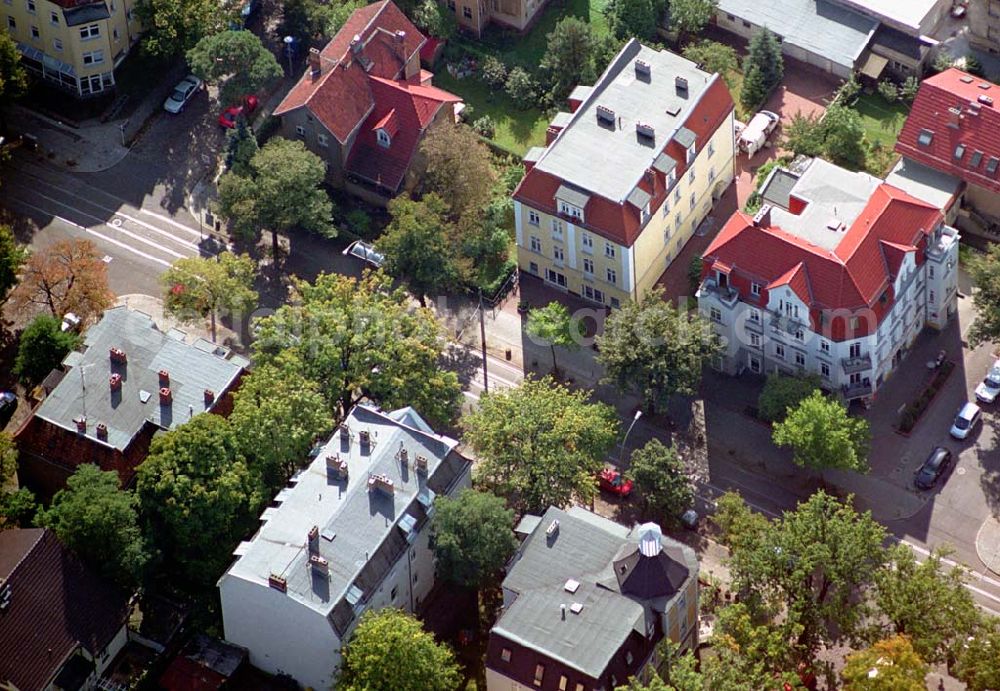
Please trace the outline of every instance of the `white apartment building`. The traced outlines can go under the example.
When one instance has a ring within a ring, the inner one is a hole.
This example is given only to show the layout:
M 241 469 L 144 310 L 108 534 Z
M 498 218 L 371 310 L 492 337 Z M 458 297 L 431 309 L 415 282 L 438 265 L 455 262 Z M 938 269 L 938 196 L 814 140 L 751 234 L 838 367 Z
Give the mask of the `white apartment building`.
M 451 495 L 471 484 L 471 462 L 455 451 L 458 441 L 435 433 L 410 407 L 388 413 L 359 404 L 315 456 L 310 465 L 298 473 L 262 514 L 260 530 L 235 550 L 236 559 L 219 583 L 226 640 L 249 649 L 251 664 L 274 674 L 288 674 L 304 686 L 326 690 L 335 684 L 340 662 L 340 650 L 364 611 L 392 607 L 414 612 L 433 587 L 435 562 L 429 543 L 429 523 L 436 494 Z
M 899 364 L 924 325 L 942 329 L 957 312 L 958 231 L 945 225 L 939 209 L 864 173 L 853 173 L 816 158 L 803 173 L 776 168 L 763 187 L 764 205 L 754 218 L 740 211 L 733 215 L 703 255 L 703 283 L 698 293 L 699 311 L 713 323 L 726 348 L 716 367 L 728 373 L 816 373 L 826 387 L 848 399 L 869 399 Z

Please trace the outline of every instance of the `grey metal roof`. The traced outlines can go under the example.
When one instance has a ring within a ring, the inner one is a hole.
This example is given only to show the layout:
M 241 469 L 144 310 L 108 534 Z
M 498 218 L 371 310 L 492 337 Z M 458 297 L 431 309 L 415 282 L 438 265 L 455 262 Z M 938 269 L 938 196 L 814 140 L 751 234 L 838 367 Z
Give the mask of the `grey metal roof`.
M 581 209 L 585 207 L 590 197 L 586 191 L 571 185 L 564 184 L 559 186 L 555 193 L 555 198 L 564 201 Z
M 215 392 L 215 402 L 228 390 L 243 368 L 242 363 L 227 359 L 229 350 L 210 344 L 210 351 L 177 340 L 158 330 L 149 315 L 120 306 L 106 311 L 102 319 L 86 332 L 83 352 L 71 353 L 64 361 L 71 369 L 40 405 L 35 414 L 42 419 L 75 432 L 77 416 L 86 416 L 88 424 L 86 435 L 96 443 L 105 443 L 122 451 L 147 422 L 164 429 L 170 429 L 187 421 L 193 415 L 211 409 L 215 403 L 206 403 L 204 393 L 207 388 Z M 161 369 L 168 372 L 173 403 L 161 406 L 158 393 L 160 386 L 158 373 Z M 126 352 L 127 364 L 121 365 L 111 362 L 109 352 L 112 347 Z M 120 392 L 111 392 L 109 377 L 116 373 L 122 376 Z M 107 442 L 96 439 L 96 425 L 103 422 L 108 428 Z M 146 402 L 142 401 L 144 391 L 148 396 Z
M 104 2 L 98 2 L 90 4 L 68 8 L 64 8 L 63 12 L 66 25 L 71 27 L 80 25 L 85 23 L 107 19 L 111 16 L 109 10 Z
M 771 222 L 784 230 L 798 236 L 815 245 L 828 250 L 834 250 L 846 234 L 846 230 L 854 221 L 867 204 L 871 195 L 882 181 L 866 173 L 846 170 L 817 157 L 802 174 L 798 182 L 789 193 L 807 202 L 805 210 L 797 215 L 775 207 L 771 212 Z M 837 222 L 837 229 L 829 227 Z
M 686 149 L 692 146 L 696 141 L 696 136 L 694 132 L 684 127 L 680 127 L 674 135 L 673 139 Z
M 585 101 L 589 96 L 593 87 L 586 85 L 577 85 L 571 92 L 567 100 L 574 100 Z
M 698 69 L 694 63 L 668 51 L 649 48 L 632 39 L 622 49 L 587 95 L 586 99 L 575 112 L 572 119 L 538 161 L 535 167 L 578 187 L 616 202 L 623 202 L 691 112 L 711 82 L 718 77 Z M 614 112 L 614 125 L 602 124 L 597 118 L 598 105 Z M 634 64 L 637 59 L 650 65 L 650 79 L 637 79 Z M 639 121 L 653 128 L 653 141 L 637 135 L 636 125 Z M 682 94 L 676 89 L 675 80 L 678 76 L 687 79 L 688 91 Z
M 622 592 L 613 568 L 615 559 L 636 549 L 640 543 L 639 527 L 630 529 L 578 507 L 567 510 L 551 507 L 544 515 L 524 542 L 503 583 L 504 591 L 514 598 L 491 631 L 553 658 L 591 677 L 599 678 L 632 630 L 645 634 L 647 617 L 666 610 L 673 597 L 659 597 L 647 599 Z M 662 537 L 663 557 L 681 558 L 690 578 L 697 578 L 698 562 L 692 549 L 667 537 Z M 572 594 L 564 588 L 570 579 L 580 584 Z M 547 530 L 558 519 L 558 528 L 553 536 L 547 535 Z M 573 602 L 584 605 L 578 614 L 571 611 Z M 561 608 L 564 603 L 568 607 L 564 619 Z
M 920 200 L 927 202 L 938 208 L 945 208 L 957 192 L 962 183 L 960 179 L 942 172 L 930 168 L 903 156 L 886 179 L 887 183 L 904 191 Z
M 653 162 L 653 168 L 666 175 L 676 168 L 677 164 L 676 160 L 672 157 L 665 153 L 661 153 Z
M 789 196 L 791 191 L 799 180 L 799 175 L 780 167 L 775 167 L 763 184 L 760 190 L 760 194 L 764 202 L 786 209 L 788 208 Z
M 523 162 L 537 162 L 545 151 L 544 147 L 535 146 L 530 148 L 526 153 L 523 158 Z
M 468 470 L 469 462 L 454 451 L 456 440 L 426 431 L 430 429 L 411 408 L 386 413 L 364 405 L 355 406 L 345 422 L 350 431 L 350 441 L 344 440 L 338 430 L 324 445 L 310 465 L 302 470 L 278 496 L 279 506 L 264 510 L 259 531 L 235 550 L 237 557 L 222 579 L 237 578 L 268 588 L 269 575 L 276 574 L 286 578 L 288 597 L 326 616 L 343 633 L 355 614 L 346 597 L 350 591 L 355 602 L 363 602 L 408 547 L 406 526 L 411 532 L 426 521 L 434 494 L 448 489 L 455 478 Z M 321 574 L 310 567 L 307 540 L 312 526 L 319 527 L 319 555 L 329 562 L 329 574 Z M 348 478 L 342 481 L 327 472 L 326 457 L 338 455 L 348 464 Z M 368 488 L 370 474 L 384 474 L 393 481 L 392 494 Z M 428 472 L 416 471 L 415 464 L 418 455 L 428 460 Z M 371 448 L 360 445 L 360 432 L 367 431 L 372 442 Z M 398 458 L 399 449 L 406 449 L 409 461 L 405 467 Z
M 561 111 L 554 116 L 550 122 L 550 126 L 561 128 L 565 127 L 572 120 L 573 114 L 565 111 Z
M 641 210 L 648 204 L 651 198 L 651 195 L 639 187 L 635 187 L 627 197 L 627 201 L 629 202 L 637 208 Z
M 879 24 L 877 20 L 824 0 L 723 0 L 719 0 L 718 10 L 760 26 L 765 26 L 783 38 L 784 43 L 795 46 L 830 60 L 837 65 L 852 69 Z

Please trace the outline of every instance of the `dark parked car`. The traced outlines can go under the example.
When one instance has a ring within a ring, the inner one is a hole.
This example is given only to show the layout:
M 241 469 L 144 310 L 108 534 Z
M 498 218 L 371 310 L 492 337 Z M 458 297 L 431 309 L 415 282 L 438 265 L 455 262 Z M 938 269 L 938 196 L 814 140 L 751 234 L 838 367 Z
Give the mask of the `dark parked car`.
M 931 489 L 945 472 L 952 461 L 952 454 L 949 450 L 942 447 L 936 447 L 930 454 L 915 475 L 914 483 L 917 488 L 926 490 Z
M 11 418 L 18 405 L 18 400 L 15 394 L 9 391 L 2 391 L 0 394 L 0 426 L 5 425 Z

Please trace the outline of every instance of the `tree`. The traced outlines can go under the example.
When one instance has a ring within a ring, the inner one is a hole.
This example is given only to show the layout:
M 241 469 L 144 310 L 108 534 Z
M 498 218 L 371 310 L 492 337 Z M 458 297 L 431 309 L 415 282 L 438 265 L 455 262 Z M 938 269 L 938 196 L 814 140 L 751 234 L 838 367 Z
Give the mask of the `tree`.
M 975 346 L 987 341 L 1000 341 L 1000 245 L 990 243 L 985 253 L 971 253 L 968 262 L 968 270 L 976 289 L 973 293 L 973 302 L 976 309 L 976 316 L 966 338 Z
M 242 178 L 230 172 L 223 175 L 219 184 L 220 213 L 230 220 L 237 235 L 247 241 L 255 240 L 263 229 L 271 230 L 275 266 L 279 257 L 278 236 L 297 226 L 330 238 L 336 235 L 332 223 L 333 204 L 321 186 L 325 179 L 326 166 L 320 158 L 306 149 L 302 142 L 277 137 L 272 139 L 250 159 L 251 176 Z
M 469 127 L 461 125 L 447 125 L 429 129 L 420 146 L 426 165 L 424 184 L 426 191 L 435 193 L 448 204 L 453 221 L 465 220 L 468 224 L 476 222 L 475 218 L 490 198 L 491 187 L 496 179 L 489 151 Z
M 376 243 L 376 249 L 385 256 L 384 270 L 390 275 L 406 282 L 422 306 L 426 306 L 426 295 L 444 293 L 458 285 L 462 271 L 454 245 L 455 229 L 447 218 L 448 206 L 436 193 L 430 193 L 421 200 L 416 201 L 402 195 L 390 201 L 388 209 L 392 219 L 383 234 Z
M 320 5 L 321 10 L 325 12 L 325 28 L 320 32 L 330 36 L 336 35 L 355 11 L 364 7 L 367 3 L 363 0 L 345 0 L 344 2 L 324 4 Z
M 824 149 L 828 158 L 839 165 L 844 165 L 860 169 L 864 167 L 866 153 L 864 129 L 860 115 L 855 109 L 835 104 L 828 108 L 823 121 L 824 143 Z
M 519 66 L 515 66 L 509 70 L 505 84 L 505 90 L 507 94 L 513 101 L 517 107 L 523 110 L 528 108 L 534 103 L 536 96 L 535 90 L 536 86 L 534 81 L 526 70 Z
M 16 475 L 18 464 L 18 449 L 14 442 L 12 434 L 0 430 L 0 492 L 3 492 L 12 481 Z
M 887 102 L 892 103 L 898 99 L 900 95 L 900 89 L 891 81 L 887 79 L 878 82 L 878 92 Z
M 793 623 L 784 622 L 780 624 L 756 621 L 745 604 L 732 604 L 717 610 L 717 617 L 711 642 L 716 655 L 706 660 L 702 667 L 707 689 L 714 691 L 733 691 L 750 688 L 759 689 L 782 687 L 776 680 L 798 685 L 799 681 L 791 671 L 795 668 L 795 653 L 790 642 L 801 630 Z
M 669 0 L 670 29 L 682 37 L 688 34 L 697 34 L 710 22 L 716 11 L 718 4 L 718 0 Z
M 195 321 L 210 316 L 212 340 L 216 340 L 217 317 L 222 310 L 232 315 L 247 314 L 256 304 L 259 295 L 253 288 L 256 270 L 254 263 L 246 254 L 236 255 L 229 252 L 222 252 L 215 258 L 192 257 L 178 259 L 159 277 L 165 291 L 164 307 L 166 312 L 184 321 Z
M 653 36 L 656 31 L 659 12 L 659 3 L 652 0 L 609 0 L 603 11 L 612 34 L 619 39 L 627 39 L 632 38 L 647 39 Z
M 507 68 L 506 64 L 493 55 L 487 55 L 482 60 L 479 66 L 479 70 L 480 78 L 493 90 L 499 90 L 504 88 L 507 78 Z
M 27 248 L 17 243 L 12 228 L 7 225 L 0 224 L 0 305 L 6 303 L 11 290 L 17 283 L 20 272 L 29 255 Z M 2 45 L 4 38 L 0 38 L 0 45 Z M 2 53 L 2 47 L 0 47 L 0 53 Z
M 1000 652 L 1000 624 L 996 619 L 983 617 L 980 626 L 973 636 L 966 640 L 959 653 L 954 669 L 955 676 L 968 685 L 969 691 L 984 691 L 1000 688 L 1000 665 L 995 664 Z
M 783 128 L 784 136 L 783 147 L 792 151 L 795 155 L 816 156 L 821 155 L 824 149 L 824 125 L 815 115 L 806 115 L 799 111 L 793 116 L 791 121 Z
M 754 110 L 761 105 L 782 80 L 784 67 L 781 46 L 776 37 L 766 26 L 751 38 L 747 57 L 744 63 L 745 79 L 740 101 L 747 110 Z M 752 85 L 747 87 L 752 80 Z
M 245 378 L 234 395 L 233 409 L 229 421 L 236 435 L 242 453 L 250 465 L 261 474 L 265 488 L 275 491 L 279 490 L 297 470 L 308 462 L 308 454 L 314 442 L 333 427 L 333 420 L 322 394 L 316 383 L 297 375 L 294 370 L 279 357 L 276 363 L 257 367 Z
M 144 540 L 138 523 L 137 500 L 133 492 L 120 489 L 117 472 L 101 471 L 99 467 L 90 463 L 81 465 L 67 480 L 66 488 L 55 494 L 50 509 L 41 511 L 36 520 L 40 526 L 50 528 L 63 543 L 105 576 L 126 587 L 134 587 L 139 583 L 147 558 Z
M 153 57 L 163 59 L 171 58 L 185 53 L 192 48 L 204 37 L 224 31 L 239 15 L 239 4 L 234 1 L 220 2 L 216 0 L 150 0 L 135 5 L 145 31 L 143 38 L 143 50 Z
M 923 691 L 927 688 L 926 677 L 929 671 L 929 667 L 914 650 L 908 637 L 900 635 L 892 638 L 878 641 L 869 648 L 848 654 L 841 675 L 847 691 Z
M 21 488 L 13 492 L 0 491 L 0 530 L 17 527 L 24 528 L 31 527 L 38 508 L 34 494 L 26 488 Z
M 574 16 L 568 16 L 560 20 L 548 35 L 546 51 L 539 66 L 548 74 L 554 100 L 561 101 L 567 97 L 576 84 L 592 82 L 595 77 L 594 52 L 594 37 L 589 24 Z
M 547 343 L 550 347 L 553 364 L 553 372 L 558 373 L 555 350 L 556 346 L 571 350 L 579 349 L 580 342 L 584 335 L 581 322 L 573 317 L 565 306 L 558 302 L 553 301 L 544 307 L 531 310 L 525 327 L 526 334 L 534 339 L 540 340 Z
M 279 35 L 284 36 L 290 35 L 302 42 L 307 43 L 313 38 L 325 32 L 330 18 L 327 7 L 316 0 L 284 0 L 282 7 L 282 20 Z
M 446 40 L 452 37 L 457 30 L 458 25 L 454 15 L 444 10 L 441 3 L 436 0 L 425 0 L 413 13 L 414 22 L 427 34 L 433 37 Z
M 748 554 L 757 548 L 767 534 L 770 527 L 768 520 L 761 514 L 753 512 L 738 493 L 730 491 L 724 494 L 717 500 L 714 521 L 720 531 L 720 541 L 729 548 L 733 553 Z
M 691 507 L 694 499 L 694 490 L 686 470 L 683 460 L 678 457 L 674 448 L 666 446 L 654 437 L 643 446 L 632 453 L 629 468 L 629 474 L 636 484 L 647 511 L 651 510 L 673 522 L 686 510 Z
M 979 615 L 970 593 L 964 586 L 966 572 L 958 566 L 945 570 L 942 564 L 944 553 L 938 550 L 933 551 L 924 562 L 918 562 L 912 550 L 903 544 L 892 548 L 887 566 L 876 573 L 874 598 L 879 611 L 892 627 L 879 633 L 906 635 L 912 643 L 912 647 L 922 659 L 932 663 L 940 663 L 953 660 L 957 652 L 976 628 Z
M 649 676 L 649 681 L 644 683 L 635 677 L 629 677 L 627 685 L 616 687 L 615 691 L 702 691 L 706 689 L 704 676 L 697 670 L 698 663 L 691 650 L 687 650 L 681 655 L 677 644 L 665 636 L 658 646 L 658 654 L 662 662 L 659 666 L 666 676 L 665 680 L 651 663 L 647 666 L 645 676 Z
M 27 71 L 21 62 L 21 54 L 17 47 L 17 45 L 8 32 L 0 32 L 0 105 L 7 105 L 25 92 L 28 86 L 28 76 Z
M 80 338 L 75 333 L 61 330 L 61 321 L 53 316 L 43 314 L 36 317 L 24 330 L 21 335 L 13 370 L 21 380 L 30 385 L 34 385 L 46 377 L 52 369 L 58 366 L 69 352 L 77 347 Z
M 607 318 L 603 335 L 597 336 L 598 360 L 605 368 L 607 382 L 614 383 L 622 392 L 635 392 L 642 397 L 646 406 L 653 411 L 662 411 L 673 394 L 693 395 L 699 386 L 703 365 L 721 352 L 719 343 L 709 323 L 699 315 L 676 308 L 664 299 L 661 289 L 649 290 L 639 301 L 626 303 Z
M 258 146 L 256 137 L 246 122 L 245 118 L 239 117 L 236 123 L 236 127 L 227 133 L 226 158 L 226 168 L 238 176 L 249 176 L 253 174 L 250 165 L 251 160 L 258 150 Z
M 728 85 L 732 87 L 732 75 L 739 70 L 739 63 L 738 56 L 734 48 L 725 44 L 704 39 L 698 42 L 687 45 L 683 50 L 684 57 L 700 65 L 707 71 L 717 73 L 726 81 Z
M 899 95 L 901 99 L 908 102 L 912 102 L 916 96 L 920 86 L 920 80 L 916 77 L 910 74 L 904 81 L 899 90 Z
M 942 48 L 935 57 L 932 63 L 931 70 L 935 73 L 946 71 L 955 65 L 956 60 L 955 56 L 946 49 Z
M 519 544 L 513 532 L 514 512 L 506 508 L 504 500 L 491 494 L 465 489 L 454 498 L 443 496 L 437 497 L 431 526 L 437 572 L 440 578 L 463 587 L 478 588 L 494 583 Z
M 38 307 L 46 308 L 54 317 L 60 318 L 68 312 L 73 312 L 85 322 L 113 304 L 114 296 L 108 287 L 107 266 L 95 245 L 87 240 L 60 240 L 45 248 L 33 253 L 24 264 L 20 282 L 10 294 L 11 307 L 17 312 L 31 312 Z
M 253 94 L 269 82 L 282 76 L 282 69 L 273 55 L 255 34 L 247 30 L 227 30 L 201 39 L 187 54 L 187 60 L 194 74 L 208 83 L 219 85 L 221 101 L 225 104 L 237 103 L 245 95 Z
M 866 472 L 868 468 L 868 451 L 871 435 L 868 422 L 864 419 L 851 417 L 844 405 L 817 390 L 789 411 L 785 419 L 775 424 L 773 428 L 773 439 L 776 445 L 792 447 L 794 453 L 793 462 L 803 467 L 819 470 L 834 468 Z
M 387 409 L 411 405 L 431 423 L 447 424 L 455 417 L 461 398 L 461 388 L 456 374 L 441 368 L 440 358 L 445 346 L 441 326 L 428 309 L 412 307 L 404 290 L 391 290 L 391 279 L 382 273 L 371 273 L 361 280 L 334 274 L 322 274 L 311 284 L 301 281 L 293 281 L 294 302 L 281 307 L 272 315 L 258 321 L 259 335 L 253 345 L 256 365 L 274 364 L 281 357 L 288 358 L 288 366 L 301 377 L 312 381 L 319 387 L 335 420 L 343 419 L 356 403 L 367 397 Z
M 769 376 L 761 393 L 758 400 L 758 414 L 761 419 L 770 422 L 779 422 L 785 419 L 789 409 L 795 407 L 804 399 L 820 388 L 821 383 L 818 376 L 814 375 L 796 376 L 790 376 L 774 373 Z
M 339 686 L 346 691 L 453 691 L 460 686 L 461 674 L 452 652 L 446 645 L 436 643 L 433 636 L 424 630 L 416 618 L 400 610 L 391 609 L 369 610 L 364 613 L 343 651 L 343 660 Z
M 146 460 L 138 466 L 137 489 L 144 537 L 165 570 L 178 574 L 188 585 L 201 589 L 212 585 L 230 562 L 233 548 L 254 524 L 263 499 L 259 478 L 252 473 L 239 449 L 239 443 L 233 430 L 223 417 L 212 414 L 201 414 L 172 430 L 154 437 Z
M 550 506 L 566 506 L 575 496 L 586 502 L 596 493 L 595 477 L 617 438 L 618 423 L 613 408 L 603 403 L 588 403 L 585 394 L 544 378 L 540 380 L 527 379 L 520 387 L 492 392 L 481 397 L 479 408 L 464 418 L 465 440 L 477 451 L 479 479 L 500 496 L 509 497 L 512 505 L 524 511 L 541 513 Z

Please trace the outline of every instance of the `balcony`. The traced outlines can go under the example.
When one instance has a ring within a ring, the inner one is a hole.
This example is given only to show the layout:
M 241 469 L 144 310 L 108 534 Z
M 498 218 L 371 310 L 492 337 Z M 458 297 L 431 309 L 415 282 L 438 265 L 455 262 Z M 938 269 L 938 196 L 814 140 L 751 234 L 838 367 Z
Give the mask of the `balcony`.
M 715 278 L 708 278 L 703 281 L 697 295 L 700 298 L 706 295 L 712 295 L 728 307 L 733 307 L 739 301 L 739 292 L 729 286 L 719 286 Z
M 861 383 L 852 383 L 846 384 L 841 387 L 841 393 L 846 400 L 851 400 L 872 395 L 872 388 L 870 379 L 865 378 Z
M 777 312 L 771 312 L 769 321 L 770 325 L 774 331 L 783 331 L 788 334 L 794 334 L 799 331 L 809 331 L 809 325 L 800 321 L 794 317 L 783 315 Z
M 872 367 L 872 362 L 870 354 L 866 353 L 855 357 L 849 357 L 841 359 L 843 370 L 845 374 L 852 374 L 870 370 Z

